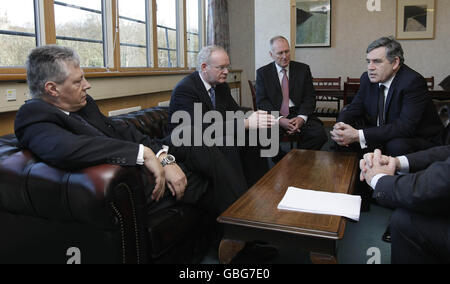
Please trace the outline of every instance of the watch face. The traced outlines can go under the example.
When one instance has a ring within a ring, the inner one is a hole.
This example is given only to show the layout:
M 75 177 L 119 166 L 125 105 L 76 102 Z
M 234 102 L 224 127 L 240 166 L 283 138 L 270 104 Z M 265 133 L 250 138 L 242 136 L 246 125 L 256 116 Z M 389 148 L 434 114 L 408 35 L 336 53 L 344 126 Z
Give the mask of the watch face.
M 172 155 L 167 155 L 166 157 L 168 162 L 170 163 L 174 163 L 175 161 L 175 157 Z

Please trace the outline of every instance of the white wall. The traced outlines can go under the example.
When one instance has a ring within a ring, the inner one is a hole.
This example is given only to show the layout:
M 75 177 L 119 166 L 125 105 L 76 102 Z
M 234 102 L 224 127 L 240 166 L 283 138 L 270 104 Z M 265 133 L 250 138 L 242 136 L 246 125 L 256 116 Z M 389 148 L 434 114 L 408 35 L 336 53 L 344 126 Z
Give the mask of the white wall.
M 228 3 L 230 31 L 230 58 L 233 69 L 242 69 L 241 79 L 242 93 L 241 92 L 242 106 L 253 107 L 252 99 L 248 83 L 248 80 L 255 80 L 255 58 L 252 53 L 255 49 L 255 32 L 253 28 L 255 22 L 254 13 L 254 6 L 255 0 L 229 0 Z
M 382 12 L 369 12 L 366 8 L 366 0 L 332 0 L 332 48 L 296 48 L 296 60 L 309 64 L 314 77 L 358 77 L 366 70 L 365 57 L 365 51 L 370 42 L 382 36 L 395 35 L 396 17 L 396 1 L 390 0 L 382 0 Z M 450 0 L 436 0 L 436 35 L 434 40 L 400 40 L 405 52 L 406 64 L 426 77 L 435 76 L 436 87 L 446 76 L 450 75 L 449 65 L 450 61 Z M 271 61 L 268 55 L 268 40 L 273 36 L 279 34 L 289 37 L 290 31 L 290 19 L 289 0 L 256 0 L 255 5 L 255 43 L 256 47 L 255 56 L 256 68 L 268 63 Z

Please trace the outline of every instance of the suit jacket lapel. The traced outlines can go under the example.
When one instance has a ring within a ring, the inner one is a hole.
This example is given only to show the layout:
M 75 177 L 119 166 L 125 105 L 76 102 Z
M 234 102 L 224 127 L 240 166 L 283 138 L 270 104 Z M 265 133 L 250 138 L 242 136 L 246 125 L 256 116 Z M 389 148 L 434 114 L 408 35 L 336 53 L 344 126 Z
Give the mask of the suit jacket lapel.
M 294 79 L 296 75 L 296 71 L 297 71 L 294 67 L 294 66 L 291 61 L 289 68 L 289 95 L 291 100 L 294 101 L 293 98 L 294 93 L 295 79 Z
M 397 73 L 393 81 L 392 82 L 388 92 L 388 94 L 385 106 L 385 111 L 386 117 L 387 119 L 387 115 L 389 108 L 391 102 L 395 92 L 395 90 L 400 81 L 400 76 L 404 69 L 403 65 L 400 70 Z
M 194 73 L 196 88 L 199 92 L 200 100 L 204 103 L 202 104 L 206 104 L 207 108 L 208 108 L 207 111 L 212 110 L 214 110 L 211 99 L 208 92 L 205 87 L 198 71 L 197 71 Z M 216 103 L 217 101 L 217 93 L 216 95 Z
M 271 76 L 270 81 L 274 82 L 274 91 L 273 95 L 275 96 L 275 102 L 278 104 L 275 106 L 279 109 L 281 107 L 283 96 L 282 94 L 282 90 L 281 86 L 278 72 L 276 67 L 276 63 L 274 62 L 271 67 Z

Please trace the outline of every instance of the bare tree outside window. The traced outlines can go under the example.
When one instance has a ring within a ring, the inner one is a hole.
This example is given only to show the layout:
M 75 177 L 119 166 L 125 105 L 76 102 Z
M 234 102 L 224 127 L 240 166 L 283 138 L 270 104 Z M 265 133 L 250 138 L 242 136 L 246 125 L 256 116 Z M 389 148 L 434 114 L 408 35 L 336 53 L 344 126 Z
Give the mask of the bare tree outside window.
M 26 58 L 30 51 L 37 45 L 36 40 L 35 14 L 34 0 L 15 0 L 13 1 L 2 1 L 0 8 L 0 40 L 1 44 L 0 53 L 0 67 L 23 67 L 25 64 Z

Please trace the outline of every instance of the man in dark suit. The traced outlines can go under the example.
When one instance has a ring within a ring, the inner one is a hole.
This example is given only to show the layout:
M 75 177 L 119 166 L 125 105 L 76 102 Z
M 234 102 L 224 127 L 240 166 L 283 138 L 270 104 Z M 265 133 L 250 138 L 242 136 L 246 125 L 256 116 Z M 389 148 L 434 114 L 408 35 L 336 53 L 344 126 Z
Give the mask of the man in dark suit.
M 248 142 L 248 132 L 244 133 L 245 137 L 241 140 L 245 142 L 245 146 L 237 145 L 237 135 L 242 133 L 229 131 L 232 130 L 237 130 L 239 124 L 244 130 L 255 129 L 270 128 L 275 125 L 276 121 L 274 117 L 266 112 L 260 111 L 255 112 L 247 118 L 227 120 L 226 112 L 233 113 L 240 111 L 241 109 L 231 95 L 230 88 L 226 82 L 229 71 L 230 61 L 227 53 L 223 48 L 216 46 L 206 46 L 200 52 L 198 56 L 198 64 L 197 71 L 189 75 L 177 84 L 173 91 L 170 103 L 169 120 L 173 120 L 173 117 L 179 112 L 186 112 L 189 114 L 193 127 L 202 128 L 200 134 L 203 134 L 207 128 L 211 126 L 211 123 L 203 123 L 204 116 L 210 114 L 213 110 L 219 112 L 224 120 L 219 123 L 223 123 L 223 133 L 214 133 L 219 137 L 219 142 L 223 142 L 222 145 L 217 145 L 220 151 L 224 154 L 221 160 L 228 159 L 235 167 L 239 171 L 243 172 L 246 177 L 249 187 L 257 182 L 268 170 L 268 165 L 266 160 L 261 157 L 261 148 L 258 146 L 250 146 Z M 229 136 L 234 142 L 232 146 L 225 142 Z M 202 122 L 201 125 L 195 125 L 196 117 L 200 118 Z M 180 125 L 180 123 L 173 123 L 170 128 L 174 129 Z M 195 113 L 195 105 L 199 106 L 200 113 Z
M 443 129 L 443 125 L 431 100 L 427 93 L 427 87 L 425 79 L 419 74 L 404 64 L 404 57 L 401 45 L 395 39 L 383 37 L 370 44 L 367 50 L 368 71 L 361 76 L 360 89 L 351 104 L 342 111 L 332 132 L 332 139 L 340 146 L 351 146 L 358 151 L 372 151 L 376 148 L 380 148 L 389 155 L 397 156 L 418 151 L 440 145 L 440 139 Z M 356 126 L 354 122 L 364 120 L 363 125 Z
M 360 180 L 365 180 L 374 190 L 373 195 L 381 205 L 397 209 L 391 219 L 392 263 L 450 263 L 450 206 L 450 180 L 448 176 L 450 169 L 450 145 L 431 148 L 430 149 L 412 154 L 395 158 L 384 156 L 378 149 L 372 154 L 366 154 L 360 164 L 362 172 Z M 404 173 L 413 172 L 409 174 L 395 175 L 396 170 Z
M 167 186 L 172 194 L 180 201 L 194 203 L 203 200 L 213 200 L 205 203 L 214 214 L 219 214 L 235 201 L 246 189 L 245 180 L 241 180 L 233 175 L 232 165 L 224 163 L 211 166 L 215 153 L 209 149 L 201 148 L 180 148 L 163 146 L 163 141 L 153 140 L 139 132 L 134 126 L 117 122 L 104 116 L 99 110 L 95 102 L 86 92 L 92 87 L 85 78 L 78 55 L 70 48 L 58 46 L 45 46 L 34 49 L 28 57 L 27 66 L 27 78 L 32 99 L 24 104 L 18 111 L 15 122 L 15 132 L 21 146 L 28 149 L 45 162 L 55 167 L 73 170 L 104 163 L 126 166 L 142 166 L 143 173 L 155 175 L 156 186 L 145 191 L 149 205 L 163 198 Z M 214 189 L 202 186 L 209 181 L 213 183 Z M 173 154 L 182 163 L 177 163 Z M 222 174 L 229 171 L 230 175 Z
M 275 61 L 257 70 L 256 89 L 256 99 L 258 108 L 270 112 L 275 111 L 280 112 L 279 123 L 282 129 L 280 135 L 296 135 L 299 140 L 298 148 L 305 149 L 320 150 L 328 139 L 321 121 L 313 115 L 316 106 L 316 102 L 312 80 L 311 72 L 309 66 L 305 64 L 291 61 L 290 56 L 290 47 L 287 39 L 281 36 L 277 36 L 270 40 L 271 48 L 270 55 Z

